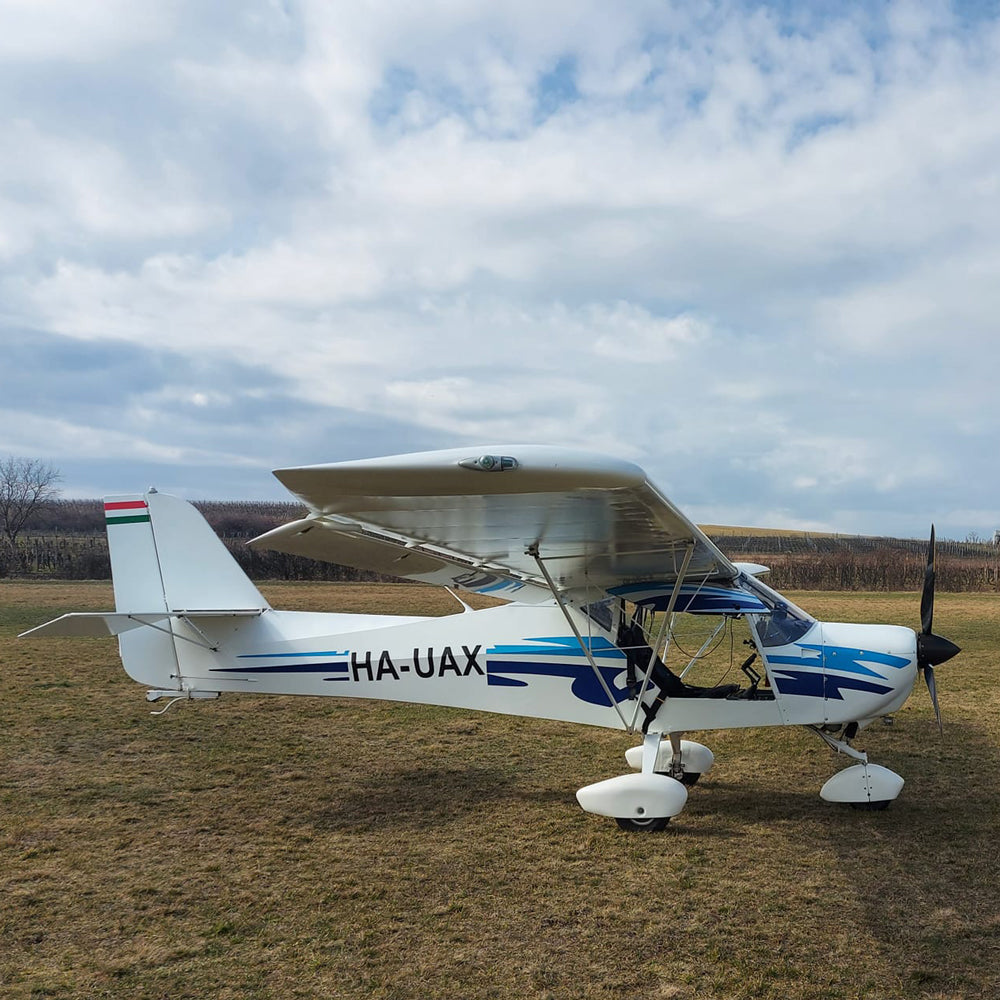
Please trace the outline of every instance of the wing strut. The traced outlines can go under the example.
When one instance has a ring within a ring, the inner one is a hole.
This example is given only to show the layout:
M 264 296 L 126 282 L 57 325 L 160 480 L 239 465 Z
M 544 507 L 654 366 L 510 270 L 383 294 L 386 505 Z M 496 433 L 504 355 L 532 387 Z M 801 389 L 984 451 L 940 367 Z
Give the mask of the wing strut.
M 533 558 L 538 566 L 552 594 L 576 638 L 596 677 L 627 731 L 634 732 L 634 718 L 631 726 L 627 723 L 619 706 L 595 661 L 589 645 L 583 638 L 554 583 L 539 553 L 537 541 L 526 549 L 525 553 Z
M 642 700 L 647 689 L 657 658 L 657 651 L 660 647 L 667 624 L 670 620 L 685 577 L 695 550 L 696 543 L 692 542 L 687 548 L 666 608 L 664 612 L 656 642 L 651 648 L 650 658 L 636 702 L 631 721 L 627 727 L 629 733 L 634 733 L 639 712 L 643 705 Z

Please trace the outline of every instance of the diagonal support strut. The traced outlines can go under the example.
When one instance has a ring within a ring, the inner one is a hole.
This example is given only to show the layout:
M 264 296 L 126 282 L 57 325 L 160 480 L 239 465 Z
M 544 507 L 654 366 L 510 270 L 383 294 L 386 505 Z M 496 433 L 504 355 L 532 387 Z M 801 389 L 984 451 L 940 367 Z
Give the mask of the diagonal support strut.
M 596 677 L 608 698 L 609 702 L 619 717 L 625 729 L 630 732 L 634 732 L 634 726 L 629 726 L 611 690 L 594 659 L 589 643 L 584 640 L 564 601 L 540 555 L 538 544 L 534 543 L 526 549 L 526 554 L 531 556 L 535 561 L 545 579 L 549 589 L 578 642 Z
M 693 541 L 687 548 L 662 620 L 655 644 L 651 648 L 651 654 L 632 716 L 627 728 L 630 733 L 635 732 L 636 723 L 639 712 L 642 707 L 642 700 L 650 681 L 657 656 L 657 651 L 663 638 L 666 627 L 671 617 L 695 549 L 695 545 Z

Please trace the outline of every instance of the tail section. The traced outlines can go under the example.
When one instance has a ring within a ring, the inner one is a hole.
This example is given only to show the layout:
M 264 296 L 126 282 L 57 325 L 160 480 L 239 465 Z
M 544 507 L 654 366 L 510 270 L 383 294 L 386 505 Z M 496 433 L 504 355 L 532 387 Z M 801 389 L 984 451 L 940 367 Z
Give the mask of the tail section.
M 134 679 L 155 689 L 153 696 L 188 690 L 184 675 L 189 644 L 201 635 L 192 629 L 189 617 L 208 612 L 257 613 L 270 606 L 232 557 L 220 539 L 195 508 L 181 499 L 152 490 L 142 495 L 108 497 L 104 500 L 116 611 L 140 616 L 145 622 L 153 612 L 166 612 L 158 623 L 119 633 L 119 651 L 125 671 Z
M 268 603 L 238 565 L 209 525 L 193 506 L 178 498 L 152 490 L 142 495 L 110 496 L 105 499 L 105 511 L 116 608 L 118 612 L 257 610 L 268 608 Z
M 238 565 L 195 507 L 177 498 L 151 490 L 145 494 L 107 497 L 104 502 L 116 611 L 70 613 L 25 632 L 21 636 L 117 636 L 123 667 L 134 680 L 154 688 L 147 696 L 151 700 L 170 695 L 193 698 L 217 697 L 217 690 L 200 690 L 195 682 L 184 679 L 194 654 L 210 655 L 217 649 L 209 635 L 232 631 L 270 609 L 268 603 Z

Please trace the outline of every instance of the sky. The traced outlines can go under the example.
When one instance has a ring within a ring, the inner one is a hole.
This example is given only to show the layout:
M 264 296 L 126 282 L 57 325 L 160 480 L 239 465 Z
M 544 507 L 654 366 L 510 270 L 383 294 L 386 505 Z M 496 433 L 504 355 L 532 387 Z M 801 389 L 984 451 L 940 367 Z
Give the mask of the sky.
M 42 458 L 61 470 L 63 496 L 84 498 L 155 487 L 192 499 L 286 499 L 270 469 L 475 444 L 544 443 L 597 450 L 632 460 L 695 521 L 903 536 L 990 536 L 1000 525 L 1000 3 L 777 3 L 556 0 L 373 2 L 136 0 L 0 0 L 0 454 Z

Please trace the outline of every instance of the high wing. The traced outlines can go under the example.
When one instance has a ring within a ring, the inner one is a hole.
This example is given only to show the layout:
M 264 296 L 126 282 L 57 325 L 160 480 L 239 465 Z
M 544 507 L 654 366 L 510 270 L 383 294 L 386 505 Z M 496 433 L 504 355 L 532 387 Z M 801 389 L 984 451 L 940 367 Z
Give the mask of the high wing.
M 557 591 L 589 601 L 610 593 L 632 598 L 633 592 L 651 600 L 671 590 L 691 550 L 684 579 L 688 587 L 733 589 L 741 571 L 630 462 L 590 452 L 529 445 L 465 448 L 277 470 L 274 475 L 309 508 L 309 515 L 251 540 L 251 547 L 286 552 L 415 580 L 431 582 L 530 603 L 553 596 L 539 561 L 545 566 Z

